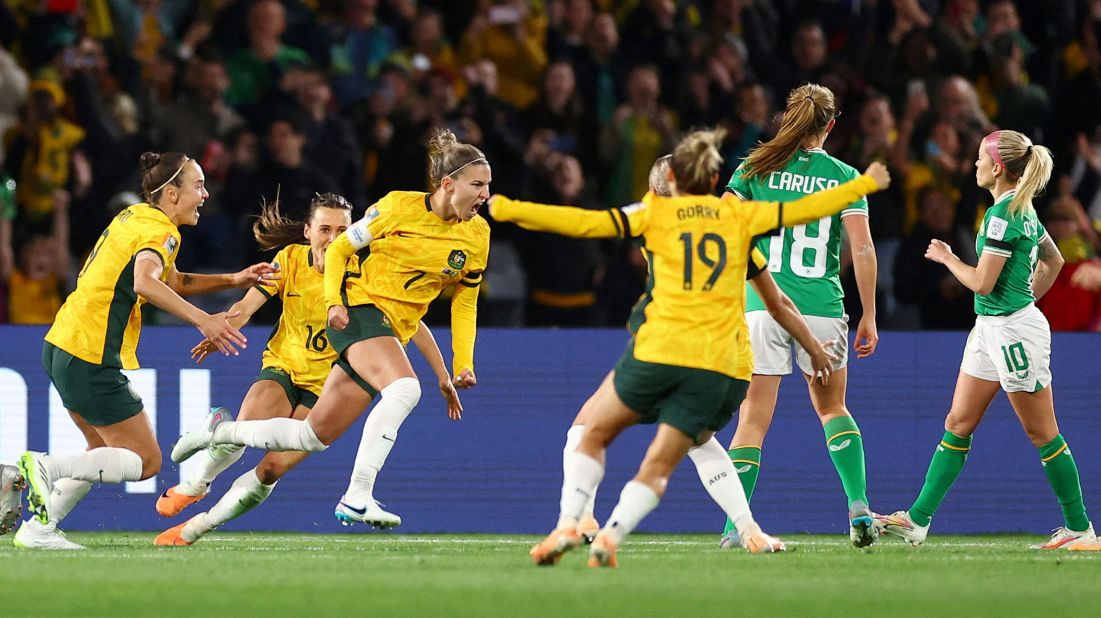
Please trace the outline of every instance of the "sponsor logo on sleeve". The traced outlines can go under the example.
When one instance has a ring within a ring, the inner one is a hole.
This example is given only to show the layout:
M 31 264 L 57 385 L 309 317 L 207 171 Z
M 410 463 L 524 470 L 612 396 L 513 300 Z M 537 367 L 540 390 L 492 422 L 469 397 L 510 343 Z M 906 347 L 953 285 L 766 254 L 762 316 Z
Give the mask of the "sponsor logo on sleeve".
M 986 232 L 986 236 L 991 239 L 998 240 L 1003 240 L 1008 227 L 1008 222 L 1004 219 L 997 217 L 991 217 L 987 226 Z
M 178 246 L 178 241 L 175 237 L 170 234 L 168 234 L 163 242 L 163 246 L 167 253 L 170 255 L 174 253 Z

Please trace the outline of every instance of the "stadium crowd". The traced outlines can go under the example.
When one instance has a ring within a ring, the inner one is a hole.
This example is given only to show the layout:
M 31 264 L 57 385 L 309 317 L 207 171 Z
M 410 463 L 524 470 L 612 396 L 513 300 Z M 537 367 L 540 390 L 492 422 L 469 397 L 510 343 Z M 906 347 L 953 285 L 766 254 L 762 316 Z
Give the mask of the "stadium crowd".
M 2 0 L 0 18 L 0 322 L 49 323 L 109 218 L 139 197 L 134 163 L 144 150 L 185 152 L 202 163 L 210 193 L 199 227 L 184 229 L 178 268 L 197 272 L 234 271 L 260 257 L 250 228 L 263 203 L 277 200 L 289 216 L 302 216 L 315 192 L 346 195 L 358 218 L 369 204 L 393 189 L 427 189 L 426 137 L 442 126 L 484 151 L 493 167 L 492 191 L 542 202 L 598 209 L 625 205 L 644 195 L 651 165 L 691 127 L 725 127 L 723 184 L 750 148 L 774 134 L 787 91 L 809 81 L 832 89 L 843 113 L 825 149 L 858 169 L 883 160 L 897 182 L 870 198 L 871 224 L 879 260 L 880 328 L 967 329 L 973 324 L 972 295 L 946 270 L 923 257 L 931 238 L 942 239 L 973 264 L 975 232 L 991 197 L 974 183 L 976 151 L 983 136 L 997 128 L 1018 130 L 1054 149 L 1057 180 L 1037 204 L 1041 219 L 1068 262 L 1041 306 L 1055 330 L 1101 329 L 1101 239 L 1101 0 L 368 0 Z M 631 243 L 560 238 L 491 222 L 494 238 L 480 309 L 482 325 L 620 326 L 644 285 L 646 262 Z M 849 315 L 858 320 L 861 306 L 854 290 Z M 849 261 L 843 256 L 846 285 L 855 290 Z M 222 310 L 231 301 L 216 297 L 207 301 Z

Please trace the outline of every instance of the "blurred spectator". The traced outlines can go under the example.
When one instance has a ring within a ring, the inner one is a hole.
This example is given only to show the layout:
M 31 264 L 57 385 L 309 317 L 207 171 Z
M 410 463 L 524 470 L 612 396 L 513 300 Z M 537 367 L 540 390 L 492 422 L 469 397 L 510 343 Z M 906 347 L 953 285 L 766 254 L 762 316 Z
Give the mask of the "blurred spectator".
M 8 322 L 8 295 L 7 282 L 15 267 L 15 257 L 13 245 L 13 230 L 12 223 L 16 216 L 16 182 L 9 176 L 0 172 L 0 323 Z
M 586 45 L 586 38 L 591 27 L 594 15 L 593 0 L 552 0 L 548 4 L 549 27 L 547 37 L 547 48 L 548 56 L 551 61 L 571 59 L 579 55 Z
M 460 68 L 456 54 L 452 46 L 444 36 L 442 15 L 437 11 L 421 8 L 417 13 L 409 34 L 409 44 L 394 53 L 389 59 L 420 73 L 431 71 L 443 71 L 455 76 L 459 75 Z M 457 94 L 461 99 L 465 94 L 465 84 L 459 83 L 457 89 Z
M 341 194 L 357 209 L 366 209 L 366 191 L 363 179 L 362 157 L 359 144 L 349 121 L 335 113 L 332 108 L 333 96 L 332 89 L 321 70 L 311 69 L 303 72 L 293 93 L 298 105 L 306 112 L 305 133 L 307 138 L 303 153 L 306 160 L 329 173 L 337 183 Z
M 593 326 L 599 323 L 595 292 L 599 281 L 603 274 L 603 263 L 599 240 L 574 239 L 561 236 L 520 230 L 517 243 L 522 262 L 528 275 L 528 294 L 525 323 L 532 326 Z M 545 203 L 594 209 L 603 208 L 595 196 L 587 190 L 581 166 L 574 156 L 562 156 L 557 158 L 550 175 L 550 191 L 543 193 L 532 193 L 532 199 Z
M 182 90 L 175 100 L 157 110 L 152 120 L 154 138 L 159 151 L 182 152 L 201 159 L 212 142 L 222 142 L 229 132 L 243 124 L 243 119 L 223 99 L 229 87 L 229 78 L 223 60 L 214 48 L 206 47 L 197 51 L 187 63 Z
M 460 55 L 464 64 L 471 64 L 483 59 L 491 61 L 498 69 L 498 97 L 516 109 L 524 109 L 538 97 L 540 79 L 548 60 L 544 47 L 546 35 L 547 21 L 546 15 L 539 11 L 530 9 L 524 0 L 478 0 L 476 12 L 463 36 L 460 46 Z
M 29 79 L 27 73 L 16 63 L 16 59 L 4 48 L 0 46 L 0 91 L 6 94 L 0 98 L 0 136 L 4 135 L 8 129 L 17 123 L 19 119 L 19 110 L 25 101 L 28 93 Z M 4 164 L 6 151 L 5 145 L 0 139 L 0 170 Z
M 973 294 L 959 283 L 957 279 L 940 266 L 924 257 L 931 240 L 935 238 L 949 244 L 962 261 L 969 264 L 977 263 L 974 248 L 974 238 L 969 231 L 955 223 L 951 199 L 943 190 L 935 186 L 927 186 L 919 193 L 920 217 L 910 234 L 904 239 L 896 257 L 894 267 L 894 292 L 898 302 L 918 305 L 921 328 L 940 330 L 967 330 L 974 323 Z
M 669 104 L 676 104 L 673 95 L 681 81 L 680 71 L 686 61 L 690 61 L 688 51 L 693 29 L 699 26 L 699 15 L 689 3 L 676 2 L 672 0 L 641 0 L 622 21 L 622 31 L 630 34 L 621 41 L 621 53 L 631 66 L 650 65 L 657 69 L 663 91 Z
M 464 74 L 469 85 L 468 95 L 461 105 L 462 119 L 459 126 L 469 138 L 465 141 L 479 147 L 499 172 L 495 177 L 494 186 L 498 191 L 516 194 L 523 186 L 519 183 L 524 176 L 521 160 L 524 149 L 524 134 L 523 123 L 517 110 L 499 97 L 499 80 L 496 66 L 488 60 L 482 60 L 465 68 Z
M 752 148 L 770 138 L 771 132 L 769 127 L 772 114 L 771 103 L 763 85 L 758 82 L 749 81 L 738 84 L 734 93 L 734 112 L 733 117 L 722 118 L 723 125 L 727 130 L 721 149 L 724 160 L 724 168 L 720 175 L 720 181 L 724 182 L 729 179 L 737 167 Z
M 979 37 L 974 25 L 979 15 L 979 0 L 947 0 L 940 14 L 930 32 L 930 37 L 936 48 L 938 64 L 965 76 L 974 76 L 974 60 L 979 48 Z
M 62 288 L 69 276 L 68 230 L 69 226 L 69 201 L 58 196 L 52 216 L 52 228 L 49 232 L 37 229 L 26 232 L 17 242 L 17 263 L 6 280 L 10 294 L 9 307 L 9 321 L 14 324 L 51 324 L 62 302 Z
M 1074 331 L 1097 330 L 1101 327 L 1101 289 L 1090 284 L 1089 272 L 1101 264 L 1097 257 L 1098 237 L 1081 205 L 1072 196 L 1062 196 L 1052 201 L 1048 208 L 1044 223 L 1048 233 L 1057 244 L 1066 262 L 1050 290 L 1039 300 L 1038 305 L 1050 322 L 1053 331 Z
M 245 109 L 257 103 L 278 81 L 280 76 L 292 67 L 305 67 L 311 64 L 310 57 L 301 49 L 284 45 L 282 38 L 286 28 L 286 10 L 278 0 L 257 0 L 248 7 L 248 47 L 236 53 L 228 64 L 230 86 L 225 96 L 227 102 L 239 109 Z
M 548 129 L 555 133 L 555 150 L 578 157 L 582 161 L 591 162 L 596 159 L 596 127 L 590 125 L 581 97 L 577 90 L 573 67 L 565 61 L 556 61 L 548 65 L 543 81 L 542 96 L 531 106 L 524 111 L 523 118 L 528 135 L 540 129 Z
M 343 19 L 331 28 L 330 73 L 332 77 L 332 86 L 338 105 L 343 107 L 367 97 L 371 93 L 372 81 L 376 77 L 383 63 L 398 47 L 398 41 L 392 28 L 377 19 L 378 0 L 345 0 Z
M 627 71 L 626 63 L 619 53 L 620 40 L 618 27 L 613 17 L 607 13 L 600 13 L 594 16 L 586 37 L 586 46 L 575 51 L 576 55 L 571 55 L 569 61 L 573 67 L 578 90 L 582 97 L 586 111 L 599 126 L 605 126 L 610 123 L 618 102 L 622 77 Z
M 628 77 L 626 102 L 617 109 L 610 125 L 603 128 L 602 155 L 611 168 L 606 194 L 606 203 L 611 207 L 620 206 L 637 200 L 647 191 L 649 171 L 654 160 L 671 150 L 677 135 L 676 121 L 671 112 L 660 103 L 660 83 L 657 69 L 648 65 L 641 65 L 632 69 Z
M 152 63 L 160 50 L 165 46 L 174 47 L 178 40 L 184 33 L 183 27 L 192 15 L 196 5 L 196 0 L 108 0 L 112 27 L 118 44 L 124 49 L 130 50 L 132 57 L 141 65 L 146 67 Z
M 976 86 L 984 112 L 1000 128 L 1017 130 L 1037 140 L 1043 136 L 1046 122 L 1049 118 L 1050 104 L 1047 94 L 1042 88 L 1028 83 L 1024 70 L 1025 53 L 1018 37 L 1012 32 L 1003 32 L 990 42 L 990 73 L 979 77 Z
M 58 203 L 71 201 L 70 186 L 77 195 L 83 195 L 89 188 L 91 181 L 90 166 L 80 147 L 85 135 L 84 130 L 60 116 L 59 108 L 66 98 L 60 85 L 47 79 L 31 82 L 29 100 L 22 121 L 9 129 L 5 142 L 8 155 L 6 166 L 18 184 L 19 220 L 32 224 L 49 224 L 51 214 Z

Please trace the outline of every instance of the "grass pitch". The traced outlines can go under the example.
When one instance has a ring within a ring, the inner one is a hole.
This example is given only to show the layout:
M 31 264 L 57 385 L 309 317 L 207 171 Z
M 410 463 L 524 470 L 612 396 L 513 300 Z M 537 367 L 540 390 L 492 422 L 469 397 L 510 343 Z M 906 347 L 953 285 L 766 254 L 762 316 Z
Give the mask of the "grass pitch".
M 7 594 L 3 614 L 13 616 L 212 617 L 277 616 L 508 616 L 846 616 L 1097 616 L 1101 611 L 1101 554 L 1029 551 L 1028 544 L 1041 538 L 1012 536 L 934 537 L 918 550 L 887 538 L 869 550 L 855 550 L 842 537 L 787 536 L 788 553 L 762 557 L 717 548 L 717 535 L 634 535 L 620 552 L 619 570 L 591 570 L 585 567 L 585 550 L 567 555 L 558 567 L 535 568 L 526 555 L 537 536 L 363 534 L 359 535 L 212 534 L 188 549 L 152 547 L 152 533 L 72 533 L 69 538 L 90 548 L 82 552 L 30 552 L 12 547 L 9 536 L 0 539 L 0 589 Z

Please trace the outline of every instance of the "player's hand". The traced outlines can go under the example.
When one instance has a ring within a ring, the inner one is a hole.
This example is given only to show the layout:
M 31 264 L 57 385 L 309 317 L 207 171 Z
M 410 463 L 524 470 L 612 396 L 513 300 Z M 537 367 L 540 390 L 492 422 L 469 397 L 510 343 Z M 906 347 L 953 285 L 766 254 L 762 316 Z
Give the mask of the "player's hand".
M 328 326 L 342 332 L 349 325 L 349 319 L 347 307 L 343 305 L 334 305 L 329 308 L 328 313 Z
M 891 178 L 886 165 L 879 161 L 875 161 L 870 164 L 864 173 L 874 179 L 877 185 L 877 190 L 883 190 L 889 187 Z
M 475 374 L 469 369 L 463 369 L 452 381 L 454 385 L 457 389 L 466 389 L 474 386 L 478 383 Z
M 461 421 L 463 408 L 455 386 L 452 382 L 450 376 L 444 376 L 439 382 L 438 386 L 447 404 L 448 412 L 448 418 L 453 421 Z
M 239 317 L 240 311 L 224 312 L 204 316 L 196 326 L 204 336 L 208 340 L 214 345 L 216 349 L 227 356 L 232 355 L 239 356 L 238 348 L 243 349 L 247 347 L 247 338 L 236 328 L 230 324 L 229 319 Z
M 861 319 L 858 325 L 854 342 L 854 349 L 857 353 L 857 358 L 865 358 L 871 355 L 875 352 L 878 342 L 878 334 L 874 316 L 865 315 Z
M 198 365 L 210 354 L 217 350 L 216 346 L 208 339 L 205 338 L 194 346 L 191 351 L 191 357 Z
M 932 239 L 925 254 L 925 258 L 938 263 L 944 264 L 955 256 L 950 246 L 946 243 L 937 239 Z
M 490 196 L 486 203 L 489 216 L 495 220 L 499 220 L 495 207 L 498 202 L 498 200 L 501 196 L 495 194 Z
M 243 270 L 233 274 L 232 279 L 234 287 L 249 287 L 256 284 L 265 282 L 274 281 L 281 279 L 281 275 L 277 264 L 262 262 L 250 266 Z
M 835 350 L 837 342 L 834 340 L 821 341 L 817 350 L 809 351 L 810 358 L 813 371 L 812 382 L 818 382 L 823 386 L 827 385 L 833 372 L 833 364 L 840 361 L 840 357 Z

